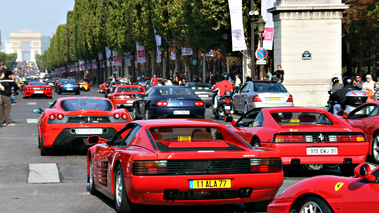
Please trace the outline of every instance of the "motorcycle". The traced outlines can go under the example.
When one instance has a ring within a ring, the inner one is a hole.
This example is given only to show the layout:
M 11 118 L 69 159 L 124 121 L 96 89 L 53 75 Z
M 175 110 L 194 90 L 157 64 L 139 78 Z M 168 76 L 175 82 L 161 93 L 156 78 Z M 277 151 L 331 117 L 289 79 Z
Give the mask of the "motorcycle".
M 345 113 L 346 115 L 360 105 L 366 102 L 368 96 L 364 91 L 360 90 L 353 90 L 346 93 L 345 109 L 343 109 Z M 327 111 L 333 114 L 334 114 L 333 109 L 334 105 L 336 104 L 338 104 L 334 101 L 329 100 L 328 103 L 327 107 Z
M 225 94 L 225 96 L 221 97 L 217 103 L 217 107 L 215 109 L 213 104 L 213 114 L 214 114 L 216 119 L 222 118 L 220 119 L 222 119 L 225 117 L 229 116 L 234 113 L 233 108 L 234 103 L 232 97 L 232 92 L 230 91 L 226 91 Z

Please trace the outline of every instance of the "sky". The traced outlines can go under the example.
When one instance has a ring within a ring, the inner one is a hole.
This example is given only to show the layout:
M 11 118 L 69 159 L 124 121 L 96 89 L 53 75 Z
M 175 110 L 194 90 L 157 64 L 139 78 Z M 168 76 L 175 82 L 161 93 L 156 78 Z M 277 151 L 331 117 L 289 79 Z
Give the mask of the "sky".
M 72 11 L 76 0 L 0 0 L 0 22 L 1 40 L 9 40 L 10 34 L 11 31 L 28 30 L 37 31 L 41 32 L 41 36 L 52 36 L 52 33 L 56 31 L 58 25 L 67 23 L 67 12 Z

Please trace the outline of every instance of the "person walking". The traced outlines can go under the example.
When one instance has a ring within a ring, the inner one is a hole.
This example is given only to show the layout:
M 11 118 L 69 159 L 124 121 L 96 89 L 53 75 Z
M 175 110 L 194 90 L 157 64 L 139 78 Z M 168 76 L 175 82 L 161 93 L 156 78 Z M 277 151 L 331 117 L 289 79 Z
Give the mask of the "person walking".
M 372 79 L 372 77 L 369 73 L 367 76 L 366 74 L 366 81 L 367 82 L 363 83 L 362 89 L 368 96 L 367 100 L 366 101 L 366 102 L 370 102 L 374 101 L 373 97 L 374 93 L 375 83 Z
M 364 82 L 361 80 L 361 76 L 357 75 L 355 78 L 354 83 L 353 81 L 353 86 L 358 90 L 362 90 Z
M 152 80 L 152 86 L 157 86 L 159 82 L 158 79 L 154 73 Z
M 236 74 L 235 77 L 235 83 L 234 81 L 235 85 L 234 83 L 235 91 L 239 91 L 241 84 L 241 79 L 239 78 L 239 74 Z
M 0 80 L 0 82 L 4 88 L 4 91 L 0 91 L 2 103 L 0 107 L 0 123 L 4 126 L 14 126 L 15 124 L 11 122 L 10 116 L 11 106 L 11 101 L 12 87 L 14 87 L 14 91 L 18 90 L 18 87 L 14 80 L 16 78 L 15 77 L 11 71 L 6 71 L 4 75 L 4 78 Z
M 284 81 L 284 70 L 282 70 L 282 66 L 280 65 L 278 65 L 276 71 L 274 73 L 275 77 L 279 80 L 277 81 L 281 83 Z

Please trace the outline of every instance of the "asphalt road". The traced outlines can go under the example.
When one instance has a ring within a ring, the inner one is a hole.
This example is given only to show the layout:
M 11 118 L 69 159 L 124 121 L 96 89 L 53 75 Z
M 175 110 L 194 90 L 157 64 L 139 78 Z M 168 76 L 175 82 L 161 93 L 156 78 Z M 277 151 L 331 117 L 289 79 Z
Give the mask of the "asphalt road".
M 41 156 L 40 151 L 37 146 L 37 128 L 36 123 L 39 115 L 32 112 L 33 109 L 38 108 L 44 109 L 50 106 L 57 98 L 70 96 L 73 94 L 66 94 L 58 95 L 54 93 L 54 99 L 36 98 L 23 99 L 20 95 L 16 97 L 16 104 L 12 106 L 11 117 L 16 126 L 12 127 L 0 127 L 0 212 L 6 213 L 21 212 L 26 212 L 30 213 L 37 212 L 76 212 L 80 213 L 85 212 L 100 212 L 104 213 L 115 212 L 113 201 L 101 195 L 91 196 L 88 191 L 88 185 L 86 181 L 86 156 L 82 153 L 53 156 Z M 172 207 L 150 207 L 146 209 L 147 211 L 170 212 L 216 212 L 220 213 L 239 212 L 248 212 L 243 205 L 227 205 L 225 206 Z M 29 166 L 31 164 L 42 164 L 47 163 L 56 164 L 59 175 L 59 183 L 29 183 L 28 178 L 31 173 Z M 282 191 L 286 188 L 294 183 L 307 177 L 318 175 L 341 175 L 337 169 L 332 169 L 324 171 L 316 171 L 298 170 L 292 173 L 291 176 L 286 176 L 280 191 Z M 103 94 L 97 93 L 97 88 L 92 88 L 92 91 L 86 92 L 81 91 L 81 96 L 98 96 L 103 97 Z M 206 118 L 210 119 L 214 119 L 210 109 L 206 109 Z M 259 209 L 254 212 L 264 212 L 265 205 L 261 205 Z

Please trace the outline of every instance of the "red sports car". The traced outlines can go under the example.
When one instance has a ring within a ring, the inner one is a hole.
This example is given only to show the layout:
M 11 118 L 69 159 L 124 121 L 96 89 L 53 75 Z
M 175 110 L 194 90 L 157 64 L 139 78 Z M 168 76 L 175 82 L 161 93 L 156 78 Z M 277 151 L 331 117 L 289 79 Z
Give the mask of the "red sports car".
M 117 212 L 131 212 L 138 204 L 157 205 L 210 205 L 244 203 L 248 206 L 255 202 L 272 199 L 276 194 L 283 181 L 283 174 L 280 153 L 275 150 L 264 148 L 254 148 L 230 131 L 223 125 L 215 121 L 199 119 L 158 119 L 154 120 L 139 120 L 128 124 L 110 140 L 102 139 L 97 136 L 92 136 L 87 139 L 90 144 L 97 144 L 88 149 L 87 164 L 87 171 L 90 194 L 100 191 L 115 201 Z
M 379 152 L 374 149 L 379 147 L 379 101 L 374 102 L 369 102 L 361 105 L 346 115 L 345 116 L 343 111 L 338 112 L 343 116 L 345 121 L 353 127 L 360 128 L 366 135 L 367 139 L 370 143 L 368 154 L 371 156 L 375 163 L 379 164 Z
M 48 108 L 44 111 L 39 108 L 32 111 L 36 113 L 42 113 L 38 122 L 38 145 L 41 150 L 41 155 L 45 155 L 54 150 L 61 150 L 65 151 L 78 150 L 86 150 L 93 144 L 88 144 L 87 141 L 88 136 L 93 135 L 98 135 L 104 138 L 110 139 L 114 134 L 132 120 L 127 110 L 123 109 L 117 109 L 108 99 L 97 97 L 68 97 L 66 98 L 61 98 L 56 101 Z
M 238 121 L 234 121 L 231 117 L 227 117 L 225 121 L 232 121 L 232 125 L 228 125 L 228 128 L 239 135 L 253 146 L 261 146 L 275 149 L 280 151 L 282 156 L 283 165 L 288 165 L 288 169 L 292 166 L 304 166 L 311 170 L 318 170 L 324 167 L 332 168 L 338 166 L 344 175 L 352 175 L 356 165 L 365 162 L 369 144 L 366 139 L 362 130 L 357 128 L 353 128 L 340 119 L 326 111 L 317 108 L 295 107 L 278 107 L 276 108 L 255 108 L 242 115 Z
M 125 85 L 116 87 L 114 92 L 109 94 L 108 97 L 112 102 L 114 104 L 119 108 L 131 108 L 133 105 L 134 100 L 136 100 L 136 99 L 144 94 L 146 90 L 141 86 L 135 85 Z
M 99 85 L 98 92 L 101 93 L 105 93 L 105 89 L 109 86 L 109 83 L 108 82 L 104 82 L 104 83 Z
M 323 176 L 315 177 L 303 180 L 291 186 L 273 200 L 268 206 L 267 213 L 290 213 L 294 212 L 303 213 L 324 213 L 339 212 L 343 213 L 372 212 L 378 212 L 379 196 L 379 169 L 377 168 L 372 171 L 368 164 L 362 164 L 357 166 L 354 172 L 357 177 Z
M 46 96 L 46 97 L 51 99 L 53 94 L 52 87 L 43 82 L 30 82 L 29 84 L 25 86 L 23 90 L 24 98 L 28 98 L 32 96 Z

